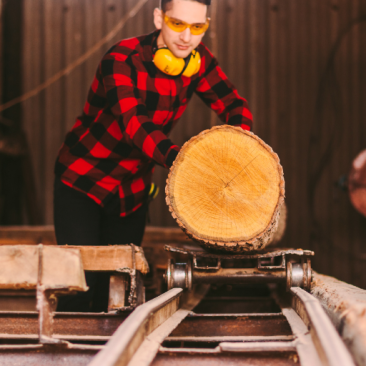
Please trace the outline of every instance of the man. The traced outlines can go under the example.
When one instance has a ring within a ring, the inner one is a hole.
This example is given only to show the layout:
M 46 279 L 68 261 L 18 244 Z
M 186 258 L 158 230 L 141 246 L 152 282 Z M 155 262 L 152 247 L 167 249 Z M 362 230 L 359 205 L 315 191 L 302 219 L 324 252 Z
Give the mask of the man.
M 145 226 L 148 197 L 151 190 L 151 181 L 155 163 L 170 168 L 180 149 L 167 137 L 181 116 L 195 91 L 209 107 L 215 110 L 223 122 L 250 130 L 252 118 L 245 100 L 239 96 L 236 90 L 219 67 L 215 58 L 201 42 L 209 23 L 207 12 L 210 0 L 162 0 L 161 9 L 154 9 L 154 23 L 157 30 L 151 34 L 120 41 L 107 52 L 99 65 L 82 114 L 66 137 L 58 156 L 55 169 L 56 176 L 54 205 L 55 227 L 58 244 L 80 245 L 141 244 Z M 97 306 L 91 292 L 97 291 L 97 280 L 89 274 L 86 281 L 92 289 L 81 302 L 79 310 L 94 300 L 93 311 L 105 308 L 105 302 Z M 104 281 L 103 290 L 108 293 L 108 285 Z

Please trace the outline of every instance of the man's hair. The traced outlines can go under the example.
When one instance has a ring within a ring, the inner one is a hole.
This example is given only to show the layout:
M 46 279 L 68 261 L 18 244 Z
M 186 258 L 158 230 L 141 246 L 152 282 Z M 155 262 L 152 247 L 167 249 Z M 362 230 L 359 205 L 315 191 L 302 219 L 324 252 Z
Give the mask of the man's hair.
M 168 3 L 174 1 L 172 0 L 161 0 L 160 7 L 165 13 L 168 9 Z M 189 0 L 191 1 L 195 1 L 201 3 L 205 5 L 211 5 L 211 0 Z

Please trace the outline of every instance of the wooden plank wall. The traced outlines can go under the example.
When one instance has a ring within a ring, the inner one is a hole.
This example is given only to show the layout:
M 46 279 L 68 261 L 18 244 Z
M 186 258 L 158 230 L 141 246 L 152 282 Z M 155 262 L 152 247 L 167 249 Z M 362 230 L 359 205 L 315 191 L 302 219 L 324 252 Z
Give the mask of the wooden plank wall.
M 2 53 L 3 53 L 2 49 L 3 45 L 3 33 L 2 26 L 0 26 L 0 100 L 2 100 L 2 90 L 3 74 L 2 76 L 3 61 L 2 57 L 3 57 Z M 3 24 L 2 20 L 3 10 L 3 0 L 0 0 L 0 20 L 1 24 Z
M 315 269 L 366 288 L 366 275 L 363 270 L 366 259 L 364 244 L 366 237 L 366 220 L 353 209 L 346 194 L 335 188 L 334 183 L 341 176 L 348 173 L 352 161 L 356 154 L 366 147 L 365 121 L 366 113 L 366 23 L 355 24 L 343 38 L 323 88 L 321 82 L 331 50 L 339 34 L 354 19 L 366 15 L 366 0 L 217 0 L 217 45 L 220 64 L 236 85 L 240 93 L 248 99 L 255 118 L 254 131 L 269 144 L 279 155 L 285 171 L 289 219 L 284 245 L 314 249 L 316 253 Z M 24 91 L 30 90 L 78 57 L 104 36 L 134 4 L 137 0 L 26 0 L 24 4 Z M 149 0 L 136 17 L 128 22 L 116 39 L 101 49 L 84 64 L 43 92 L 23 105 L 24 117 L 23 125 L 30 143 L 38 190 L 38 197 L 43 214 L 43 223 L 52 224 L 52 192 L 54 160 L 65 134 L 81 111 L 92 76 L 103 53 L 118 39 L 153 31 L 152 12 L 158 1 Z M 191 103 L 183 118 L 170 137 L 180 145 L 192 136 L 210 127 L 210 112 L 197 97 Z M 175 226 L 166 207 L 163 192 L 150 207 L 151 225 Z M 154 179 L 163 191 L 167 172 L 158 167 Z M 330 155 L 323 168 L 318 172 L 329 146 Z M 206 43 L 212 47 L 210 38 L 206 36 Z M 322 102 L 316 106 L 317 96 Z

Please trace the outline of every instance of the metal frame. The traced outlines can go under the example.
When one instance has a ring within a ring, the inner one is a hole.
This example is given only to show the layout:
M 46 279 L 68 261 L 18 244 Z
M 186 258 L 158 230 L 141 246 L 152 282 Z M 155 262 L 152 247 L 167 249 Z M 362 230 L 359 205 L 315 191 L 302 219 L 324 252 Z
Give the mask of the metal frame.
M 278 295 L 272 292 L 277 301 L 293 332 L 292 336 L 251 336 L 179 337 L 169 336 L 173 330 L 189 315 L 194 316 L 203 316 L 190 312 L 203 296 L 197 297 L 178 311 L 179 299 L 183 293 L 181 289 L 176 288 L 137 308 L 125 322 L 120 326 L 106 346 L 93 360 L 88 366 L 96 366 L 102 364 L 106 366 L 126 365 L 131 366 L 147 366 L 151 364 L 158 351 L 162 354 L 178 353 L 176 354 L 200 354 L 205 353 L 210 354 L 258 352 L 298 352 L 302 366 L 355 366 L 351 356 L 319 303 L 313 296 L 299 288 L 290 288 L 292 308 L 285 305 L 278 299 Z M 164 341 L 219 342 L 218 346 L 214 349 L 196 348 L 167 348 L 159 345 Z M 274 314 L 255 314 L 261 316 Z
M 104 349 L 93 359 L 89 366 L 100 366 L 127 365 L 147 335 L 149 334 L 165 321 L 171 317 L 179 308 L 179 303 L 183 290 L 175 288 L 144 304 L 136 308 L 134 312 L 124 321 L 114 334 L 110 341 L 106 345 Z
M 274 250 L 264 253 L 242 255 L 222 254 L 214 254 L 199 250 L 193 250 L 169 246 L 167 245 L 165 250 L 175 253 L 184 254 L 188 256 L 186 263 L 175 263 L 174 259 L 169 259 L 166 275 L 166 281 L 169 289 L 176 287 L 190 290 L 194 284 L 217 284 L 274 283 L 281 282 L 285 283 L 288 291 L 294 286 L 298 286 L 310 291 L 312 277 L 311 262 L 311 258 L 315 253 L 311 251 L 305 251 L 300 249 Z M 223 265 L 225 260 L 232 261 L 245 261 L 237 263 L 239 268 L 225 268 Z M 200 260 L 207 265 L 202 265 L 197 262 Z
M 350 354 L 320 303 L 317 299 L 305 291 L 299 288 L 292 287 L 290 291 L 292 295 L 292 307 L 300 317 L 307 327 L 309 328 L 312 339 L 323 364 L 329 366 L 356 366 Z

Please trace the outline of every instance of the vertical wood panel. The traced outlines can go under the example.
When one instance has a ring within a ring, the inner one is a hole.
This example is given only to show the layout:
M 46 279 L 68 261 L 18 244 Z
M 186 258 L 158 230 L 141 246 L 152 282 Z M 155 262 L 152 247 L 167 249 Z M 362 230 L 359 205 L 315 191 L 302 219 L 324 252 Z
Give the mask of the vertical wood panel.
M 23 50 L 24 54 L 28 55 L 27 62 L 23 62 L 23 75 L 28 76 L 23 79 L 23 90 L 28 91 L 38 86 L 42 81 L 42 74 L 40 66 L 44 63 L 41 57 L 42 41 L 42 20 L 41 22 L 42 11 L 41 0 L 30 0 L 24 2 L 23 15 L 23 25 L 24 29 L 23 36 Z M 43 169 L 42 163 L 43 150 L 41 147 L 43 144 L 43 128 L 41 108 L 41 94 L 29 100 L 23 104 L 24 113 L 22 123 L 23 129 L 28 139 L 36 190 L 36 198 L 39 208 L 43 207 L 43 196 L 42 191 L 43 183 L 41 178 Z M 42 209 L 42 213 L 45 211 Z
M 0 100 L 3 100 L 3 93 L 2 89 L 3 81 L 3 30 L 1 26 L 0 28 Z M 0 0 L 0 21 L 2 25 L 2 21 L 3 7 L 4 5 L 3 0 Z
M 61 81 L 58 81 L 47 89 L 45 96 L 45 119 L 44 134 L 45 138 L 44 142 L 45 152 L 44 161 L 45 208 L 44 206 L 45 217 L 44 219 L 46 224 L 53 223 L 53 177 L 54 165 L 57 151 L 55 147 L 60 145 L 60 131 L 62 131 L 62 106 L 60 102 L 62 99 L 62 90 Z M 44 0 L 44 24 L 45 62 L 44 66 L 46 79 L 52 76 L 57 72 L 62 69 L 61 47 L 62 33 L 62 1 Z
M 64 26 L 64 33 L 65 41 L 64 52 L 65 66 L 76 60 L 82 54 L 85 35 L 82 31 L 81 16 L 82 18 L 81 5 L 81 1 L 75 0 L 64 0 L 64 6 L 63 16 Z M 65 116 L 66 130 L 69 130 L 74 123 L 76 116 L 80 115 L 82 107 L 86 99 L 85 93 L 81 95 L 85 88 L 83 81 L 83 71 L 85 64 L 73 70 L 69 75 L 65 76 L 65 102 L 64 106 L 65 110 Z
M 106 32 L 105 28 L 105 22 L 103 18 L 104 12 L 103 10 L 104 6 L 104 2 L 97 0 L 84 0 L 85 24 L 84 32 L 85 36 L 85 41 L 86 49 L 90 49 L 95 44 L 104 36 Z M 85 64 L 86 78 L 86 82 L 84 86 L 85 96 L 86 97 L 88 91 L 94 75 L 96 71 L 101 58 L 105 51 L 104 48 L 97 52 L 88 59 Z

